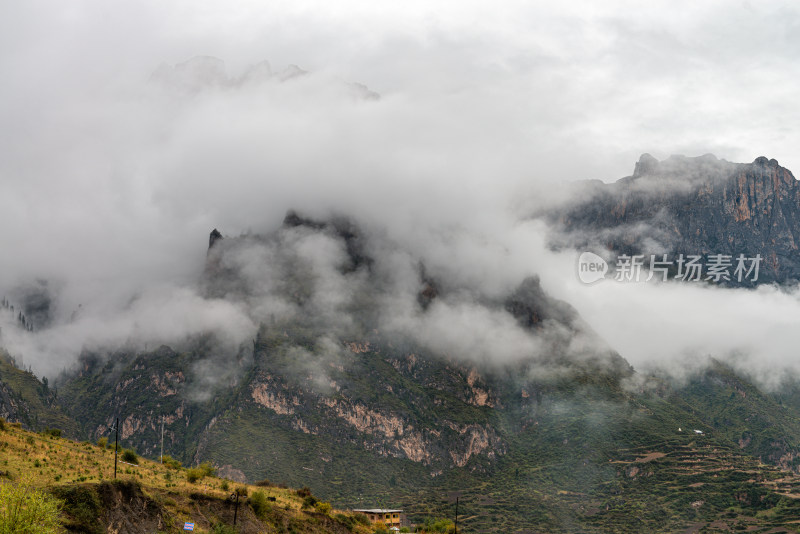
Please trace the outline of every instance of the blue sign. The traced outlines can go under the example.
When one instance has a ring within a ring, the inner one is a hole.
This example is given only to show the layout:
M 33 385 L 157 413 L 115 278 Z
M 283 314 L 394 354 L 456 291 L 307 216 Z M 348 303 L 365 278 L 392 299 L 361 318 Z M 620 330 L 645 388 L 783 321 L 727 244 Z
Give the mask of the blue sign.
M 186 522 L 183 529 L 186 531 L 193 531 L 194 529 L 194 523 L 192 523 Z

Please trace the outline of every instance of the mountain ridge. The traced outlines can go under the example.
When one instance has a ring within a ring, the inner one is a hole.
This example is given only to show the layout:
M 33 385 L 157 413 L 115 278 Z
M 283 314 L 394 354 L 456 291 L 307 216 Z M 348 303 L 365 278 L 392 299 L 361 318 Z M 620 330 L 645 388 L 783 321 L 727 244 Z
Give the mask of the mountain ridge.
M 242 481 L 267 478 L 310 488 L 338 506 L 370 507 L 381 501 L 406 509 L 413 518 L 443 514 L 452 492 L 459 492 L 468 528 L 477 532 L 508 532 L 534 528 L 551 532 L 671 531 L 730 518 L 732 526 L 760 513 L 759 526 L 787 525 L 783 512 L 800 506 L 794 496 L 800 453 L 799 397 L 789 382 L 780 397 L 765 392 L 740 372 L 714 362 L 682 384 L 639 373 L 597 336 L 570 305 L 550 296 L 536 277 L 528 277 L 501 296 L 463 287 L 412 255 L 398 255 L 396 249 L 346 218 L 317 221 L 290 211 L 281 226 L 268 234 L 227 237 L 215 229 L 209 236 L 205 269 L 199 284 L 205 298 L 235 302 L 259 320 L 254 337 L 234 345 L 211 332 L 152 350 L 119 349 L 84 351 L 78 368 L 58 379 L 58 407 L 75 418 L 75 434 L 94 440 L 106 435 L 117 416 L 123 441 L 148 457 L 158 456 L 163 424 L 165 452 L 190 465 L 210 460 L 229 478 Z M 631 183 L 671 177 L 664 167 L 644 158 L 634 177 L 618 186 L 630 192 Z M 739 168 L 746 180 L 770 180 L 779 167 L 769 162 Z M 727 166 L 705 157 L 697 176 L 706 177 Z M 443 341 L 455 322 L 466 317 L 466 327 Z M 645 203 L 632 203 L 626 214 L 648 213 Z
M 777 160 L 761 156 L 748 164 L 735 164 L 707 155 L 694 158 L 676 156 L 660 161 L 645 153 L 636 164 L 633 175 L 611 184 L 587 183 L 577 201 L 549 212 L 547 217 L 556 235 L 552 244 L 557 247 L 594 248 L 615 255 L 699 255 L 707 259 L 710 255 L 721 254 L 736 257 L 741 254 L 751 258 L 759 254 L 763 259 L 757 283 L 786 282 L 797 281 L 800 276 L 800 188 L 791 171 L 780 166 Z

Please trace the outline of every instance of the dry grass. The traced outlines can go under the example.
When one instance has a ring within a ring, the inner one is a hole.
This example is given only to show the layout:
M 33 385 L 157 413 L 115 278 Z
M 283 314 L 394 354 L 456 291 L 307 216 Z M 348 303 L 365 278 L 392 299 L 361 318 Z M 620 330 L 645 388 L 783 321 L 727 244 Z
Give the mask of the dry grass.
M 86 442 L 76 442 L 68 439 L 26 431 L 15 424 L 6 424 L 4 430 L 0 430 L 0 481 L 25 478 L 38 487 L 49 487 L 87 483 L 97 483 L 114 479 L 114 449 L 108 449 Z M 191 496 L 198 493 L 208 497 L 226 499 L 238 488 L 246 488 L 248 496 L 259 490 L 269 498 L 272 505 L 298 517 L 303 517 L 302 505 L 304 500 L 293 489 L 243 484 L 215 477 L 205 477 L 194 483 L 188 482 L 185 468 L 170 468 L 160 463 L 139 457 L 139 465 L 126 464 L 118 461 L 117 479 L 137 481 L 147 495 L 157 500 L 179 521 L 193 520 L 190 516 L 195 510 Z M 240 497 L 240 506 L 246 505 L 247 497 Z M 331 515 L 340 511 L 332 510 Z

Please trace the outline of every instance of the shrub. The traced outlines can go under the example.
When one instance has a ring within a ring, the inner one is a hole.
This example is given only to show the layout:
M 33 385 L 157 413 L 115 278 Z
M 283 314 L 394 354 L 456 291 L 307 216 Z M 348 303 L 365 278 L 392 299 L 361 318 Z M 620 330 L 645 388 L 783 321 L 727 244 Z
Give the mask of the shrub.
M 102 437 L 97 440 L 97 446 L 103 449 L 107 448 L 108 444 L 108 438 L 106 437 Z
M 304 487 L 297 490 L 296 492 L 299 497 L 307 497 L 312 495 L 311 489 L 306 486 L 304 486 Z
M 207 461 L 202 463 L 197 467 L 203 472 L 203 476 L 213 476 L 216 474 L 216 470 L 209 461 Z
M 330 503 L 328 502 L 317 502 L 315 505 L 316 509 L 321 513 L 328 515 L 331 511 L 332 507 Z
M 309 495 L 304 498 L 302 506 L 303 508 L 307 508 L 314 507 L 317 503 L 318 502 L 316 498 L 312 495 Z
M 250 505 L 257 517 L 263 520 L 269 507 L 265 493 L 262 491 L 256 491 L 249 497 L 248 501 Z
M 356 523 L 353 517 L 346 515 L 342 513 L 336 513 L 333 517 L 333 519 L 342 524 L 349 530 L 352 531 Z
M 243 486 L 241 486 L 236 488 L 235 492 L 239 495 L 243 497 L 245 497 L 248 495 L 248 491 L 247 487 Z
M 121 460 L 125 462 L 138 465 L 139 461 L 138 457 L 134 450 L 130 449 L 123 449 Z
M 165 454 L 162 458 L 162 463 L 168 467 L 169 468 L 173 469 L 177 469 L 181 467 L 181 462 L 178 461 L 174 459 L 170 456 Z
M 2 431 L 6 430 L 6 422 L 4 418 L 0 417 L 0 431 Z
M 263 479 L 263 480 L 255 482 L 254 484 L 255 486 L 264 487 L 271 487 L 275 485 L 268 479 Z M 800 458 L 797 460 L 800 461 Z
M 212 534 L 237 534 L 237 530 L 232 526 L 221 523 L 218 523 L 213 526 L 211 530 Z
M 450 532 L 454 529 L 454 525 L 452 521 L 448 519 L 440 518 L 436 519 L 428 517 L 424 522 L 422 526 L 424 532 L 439 533 L 446 533 Z
M 80 486 L 59 486 L 53 490 L 56 496 L 63 500 L 64 504 L 63 510 L 72 517 L 68 524 L 76 529 L 80 526 L 84 532 L 93 532 L 97 530 L 97 522 L 101 509 L 101 505 L 100 500 L 96 492 L 92 489 Z
M 55 429 L 46 428 L 42 433 L 43 435 L 53 437 L 53 438 L 57 438 L 61 437 L 62 431 L 59 429 Z
M 202 479 L 204 475 L 202 471 L 198 468 L 191 468 L 186 470 L 186 478 L 189 483 L 194 483 Z
M 221 489 L 226 492 L 229 491 L 230 487 L 228 481 L 224 479 L 221 485 Z
M 187 469 L 186 474 L 186 478 L 190 483 L 194 483 L 208 476 L 213 476 L 216 470 L 213 467 L 209 462 L 203 462 L 198 466 L 193 468 Z
M 4 483 L 0 485 L 0 532 L 11 534 L 25 534 L 29 533 L 46 534 L 60 532 L 59 515 L 60 503 L 56 498 L 46 493 L 32 488 L 27 483 L 15 484 Z

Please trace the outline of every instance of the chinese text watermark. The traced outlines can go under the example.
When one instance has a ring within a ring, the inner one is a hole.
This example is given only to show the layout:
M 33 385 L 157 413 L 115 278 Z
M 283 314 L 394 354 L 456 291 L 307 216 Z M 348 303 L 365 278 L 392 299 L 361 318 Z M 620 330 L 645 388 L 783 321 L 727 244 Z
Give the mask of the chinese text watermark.
M 759 253 L 753 258 L 742 254 L 736 256 L 721 254 L 700 255 L 680 254 L 670 259 L 668 254 L 652 255 L 623 255 L 617 257 L 613 272 L 613 279 L 622 282 L 635 282 L 656 280 L 665 281 L 671 279 L 690 282 L 710 282 L 715 283 L 734 282 L 757 282 L 762 258 Z M 591 252 L 583 252 L 578 259 L 578 277 L 584 283 L 589 284 L 606 278 L 606 274 L 610 269 L 608 263 L 601 257 Z

